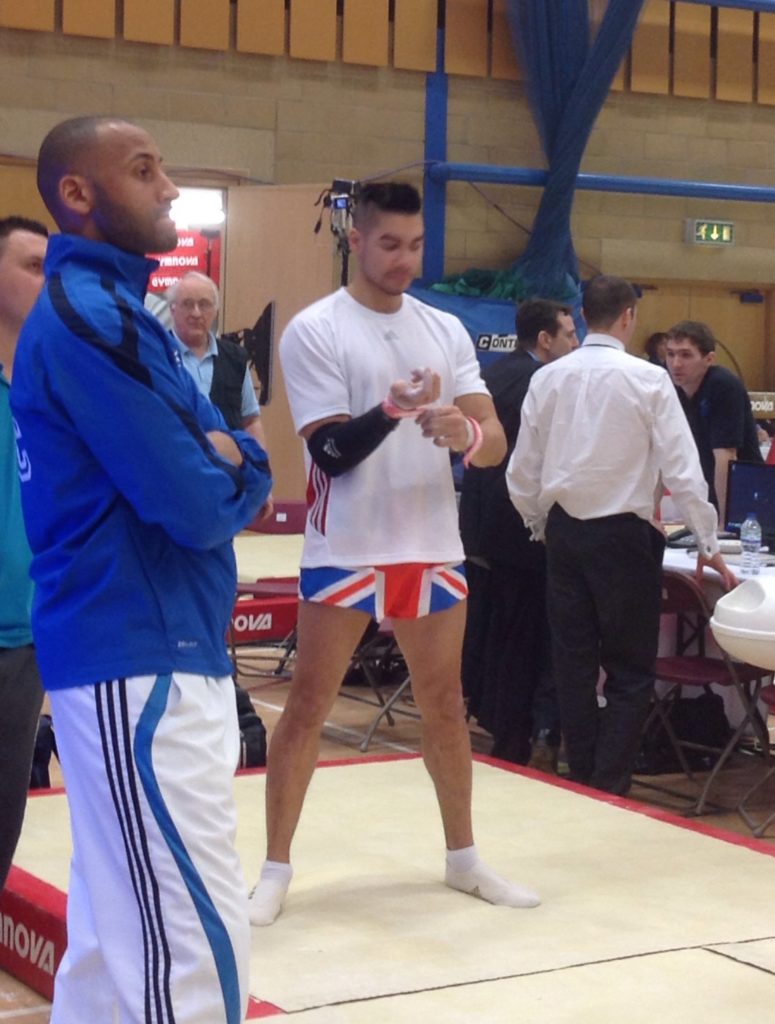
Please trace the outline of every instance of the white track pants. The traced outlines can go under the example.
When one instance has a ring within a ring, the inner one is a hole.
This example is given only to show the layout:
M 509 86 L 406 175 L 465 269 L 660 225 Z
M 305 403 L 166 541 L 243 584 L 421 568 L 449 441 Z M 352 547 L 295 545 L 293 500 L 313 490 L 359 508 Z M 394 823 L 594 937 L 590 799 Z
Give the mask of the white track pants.
M 52 1024 L 240 1024 L 247 1004 L 250 937 L 245 886 L 234 844 L 236 821 L 232 781 L 240 747 L 232 679 L 175 674 L 156 677 L 139 677 L 50 692 L 53 720 L 69 803 L 73 845 L 67 916 L 68 947 L 56 977 Z

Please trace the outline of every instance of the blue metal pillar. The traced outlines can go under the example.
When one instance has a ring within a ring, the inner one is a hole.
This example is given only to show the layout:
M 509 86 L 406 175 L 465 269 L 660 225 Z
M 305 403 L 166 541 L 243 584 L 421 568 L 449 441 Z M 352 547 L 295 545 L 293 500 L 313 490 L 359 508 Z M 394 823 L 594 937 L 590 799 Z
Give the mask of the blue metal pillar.
M 753 11 L 775 13 L 775 0 L 683 0 L 686 2 L 711 6 L 742 9 Z
M 576 189 L 581 190 L 682 197 L 751 202 L 775 203 L 775 187 L 682 180 L 580 173 L 576 179 Z M 437 182 L 458 181 L 518 185 L 532 187 L 544 186 L 547 176 L 547 171 L 537 169 L 461 163 L 439 163 L 430 165 L 426 170 L 426 179 Z
M 437 40 L 437 64 L 435 72 L 427 75 L 426 83 L 425 136 L 425 154 L 426 168 L 429 161 L 447 161 L 448 78 L 444 70 L 444 33 L 439 29 Z M 440 280 L 444 271 L 444 251 L 446 224 L 446 180 L 432 179 L 426 172 L 423 197 L 425 232 L 422 285 L 427 286 Z

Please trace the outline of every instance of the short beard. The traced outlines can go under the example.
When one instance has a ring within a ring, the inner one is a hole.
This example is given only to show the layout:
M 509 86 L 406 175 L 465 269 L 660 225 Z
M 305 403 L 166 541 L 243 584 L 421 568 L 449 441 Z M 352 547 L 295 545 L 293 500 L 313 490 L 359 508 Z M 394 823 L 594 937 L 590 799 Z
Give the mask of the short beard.
M 139 255 L 144 255 L 150 252 L 169 252 L 177 246 L 177 232 L 171 221 L 168 228 L 160 222 L 154 226 L 140 223 L 120 204 L 115 202 L 103 187 L 94 182 L 93 186 L 97 199 L 97 208 L 99 215 L 100 229 L 105 241 L 125 251 Z

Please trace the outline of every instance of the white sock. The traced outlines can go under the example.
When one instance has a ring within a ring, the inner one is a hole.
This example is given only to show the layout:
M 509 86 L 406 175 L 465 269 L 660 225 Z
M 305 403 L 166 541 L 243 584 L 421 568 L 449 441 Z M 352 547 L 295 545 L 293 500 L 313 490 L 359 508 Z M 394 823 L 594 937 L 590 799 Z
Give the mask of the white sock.
M 479 856 L 475 844 L 471 846 L 454 850 L 446 849 L 446 866 L 456 872 L 464 872 L 472 869 L 479 859 Z
M 496 905 L 525 908 L 538 906 L 541 898 L 532 890 L 509 881 L 487 866 L 478 856 L 475 847 L 471 846 L 461 850 L 447 851 L 445 881 L 447 885 L 457 890 L 462 891 Z
M 249 917 L 251 925 L 260 926 L 266 926 L 272 924 L 279 914 L 293 874 L 291 865 L 283 862 L 265 861 L 262 867 L 259 881 L 249 897 Z
M 260 877 L 261 880 L 274 880 L 282 882 L 288 887 L 293 875 L 293 869 L 290 863 L 280 862 L 265 860 L 261 868 Z

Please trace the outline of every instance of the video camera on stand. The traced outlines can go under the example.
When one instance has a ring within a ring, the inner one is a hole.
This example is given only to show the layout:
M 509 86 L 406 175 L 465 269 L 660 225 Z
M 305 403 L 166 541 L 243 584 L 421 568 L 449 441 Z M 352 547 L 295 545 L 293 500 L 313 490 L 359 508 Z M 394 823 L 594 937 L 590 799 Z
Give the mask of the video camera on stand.
M 348 235 L 352 222 L 352 210 L 358 198 L 360 182 L 344 179 L 334 179 L 330 188 L 321 193 L 315 205 L 323 204 L 323 208 L 330 210 L 330 228 L 335 240 L 336 251 L 341 255 L 342 262 L 341 285 L 347 285 L 350 248 Z M 320 231 L 323 214 L 322 210 L 314 230 L 316 234 Z

